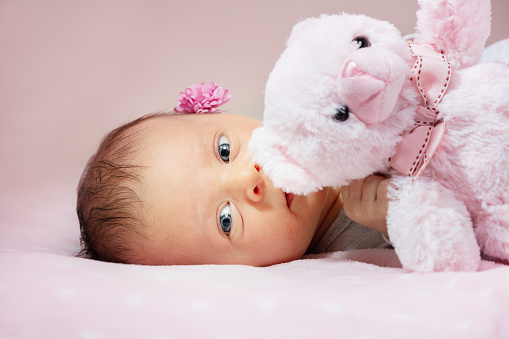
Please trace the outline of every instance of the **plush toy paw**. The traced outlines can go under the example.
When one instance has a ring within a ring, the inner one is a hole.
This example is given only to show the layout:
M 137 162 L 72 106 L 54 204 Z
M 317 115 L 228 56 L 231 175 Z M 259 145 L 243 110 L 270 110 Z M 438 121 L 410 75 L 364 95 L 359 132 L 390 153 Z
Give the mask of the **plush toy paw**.
M 318 190 L 321 188 L 318 178 L 310 171 L 298 163 L 289 153 L 284 141 L 279 138 L 277 133 L 266 126 L 262 126 L 254 130 L 248 146 L 251 152 L 252 161 L 263 165 L 263 170 L 273 183 L 275 187 L 281 188 L 284 192 L 300 195 L 305 195 Z M 252 146 L 253 144 L 257 147 Z
M 509 261 L 509 231 L 507 227 L 507 224 L 509 220 L 509 204 L 498 204 L 496 205 L 485 206 L 485 211 L 476 222 L 475 232 L 483 253 L 487 254 L 487 255 Z
M 480 263 L 480 250 L 474 233 L 470 216 L 464 204 L 456 198 L 452 192 L 439 183 L 425 178 L 416 181 L 403 177 L 394 179 L 391 193 L 392 199 L 389 205 L 387 226 L 390 238 L 395 247 L 396 252 L 404 268 L 415 272 L 454 271 L 476 271 Z

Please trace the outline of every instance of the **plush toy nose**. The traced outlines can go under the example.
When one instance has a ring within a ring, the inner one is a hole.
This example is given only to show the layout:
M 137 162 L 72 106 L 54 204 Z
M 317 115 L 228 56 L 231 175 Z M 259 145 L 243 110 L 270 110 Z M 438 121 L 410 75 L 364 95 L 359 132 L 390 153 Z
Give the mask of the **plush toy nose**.
M 366 75 L 366 73 L 362 70 L 360 68 L 357 63 L 352 60 L 349 60 L 345 65 L 343 72 L 343 77 L 353 77 Z
M 404 69 L 405 64 L 401 61 L 395 60 L 395 57 L 385 50 L 372 47 L 359 50 L 351 54 L 349 59 L 345 62 L 338 78 L 337 86 L 339 97 L 342 103 L 348 106 L 350 113 L 354 115 L 360 120 L 367 125 L 377 123 L 383 121 L 391 114 L 403 84 L 405 74 Z
M 380 111 L 380 101 L 383 96 L 381 95 L 386 86 L 386 82 L 362 70 L 355 61 L 350 60 L 346 64 L 343 71 L 341 83 L 345 86 L 345 91 L 341 97 L 348 105 L 351 109 L 352 114 L 366 124 L 371 124 L 381 119 L 377 116 Z
M 354 86 L 356 88 L 351 88 L 352 94 L 361 105 L 365 105 L 375 98 L 373 97 L 383 90 L 386 84 L 385 78 L 363 71 L 356 62 L 351 60 L 346 63 L 343 71 L 343 75 L 344 80 Z
M 384 55 L 384 53 L 370 53 L 374 48 L 371 50 L 362 50 L 353 55 L 351 59 L 346 62 L 343 68 L 342 77 L 352 77 L 368 75 L 380 79 L 386 79 L 390 77 L 390 66 L 387 59 Z

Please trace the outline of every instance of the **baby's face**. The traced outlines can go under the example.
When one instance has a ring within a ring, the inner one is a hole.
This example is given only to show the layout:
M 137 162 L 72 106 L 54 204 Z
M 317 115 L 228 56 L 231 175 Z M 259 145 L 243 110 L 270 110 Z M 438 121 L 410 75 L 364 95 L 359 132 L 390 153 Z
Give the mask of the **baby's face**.
M 264 266 L 296 259 L 303 255 L 323 217 L 322 213 L 328 194 L 327 189 L 305 196 L 287 197 L 281 189 L 275 188 L 257 165 L 252 162 L 247 146 L 252 131 L 261 122 L 244 117 L 225 114 L 184 115 L 159 117 L 145 121 L 141 127 L 144 140 L 139 158 L 144 167 L 140 196 L 146 210 L 148 225 L 148 238 L 140 242 L 140 263 L 157 265 L 174 264 L 243 264 L 257 266 Z

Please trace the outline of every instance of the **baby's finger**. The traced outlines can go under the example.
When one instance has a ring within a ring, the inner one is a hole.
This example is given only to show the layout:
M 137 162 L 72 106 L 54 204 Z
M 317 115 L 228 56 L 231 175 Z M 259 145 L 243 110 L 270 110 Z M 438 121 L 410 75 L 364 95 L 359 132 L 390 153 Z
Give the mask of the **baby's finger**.
M 350 197 L 350 187 L 348 186 L 341 186 L 340 189 L 340 193 L 343 200 L 348 200 Z
M 352 181 L 349 186 L 349 198 L 353 200 L 358 200 L 358 201 L 362 200 L 363 192 L 363 188 L 366 178 L 362 178 L 364 179 L 360 179 Z
M 391 185 L 392 185 L 392 181 L 389 179 L 383 179 L 379 184 L 377 188 L 377 203 L 382 206 L 388 206 L 388 204 L 390 200 L 388 196 L 388 190 Z
M 363 187 L 362 199 L 366 201 L 367 202 L 375 202 L 378 198 L 379 191 L 381 193 L 379 189 L 381 183 L 387 178 L 375 175 L 369 175 L 365 180 Z

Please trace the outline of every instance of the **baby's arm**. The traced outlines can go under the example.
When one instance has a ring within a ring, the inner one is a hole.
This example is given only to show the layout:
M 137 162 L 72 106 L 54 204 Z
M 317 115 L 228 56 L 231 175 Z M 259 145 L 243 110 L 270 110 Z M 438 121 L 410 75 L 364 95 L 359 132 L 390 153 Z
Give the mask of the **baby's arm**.
M 387 190 L 392 180 L 380 176 L 372 175 L 362 179 L 353 181 L 350 185 L 341 187 L 341 194 L 343 201 L 345 214 L 354 221 L 362 225 L 373 229 L 381 233 L 386 236 L 388 236 L 386 220 L 389 200 L 387 197 Z

